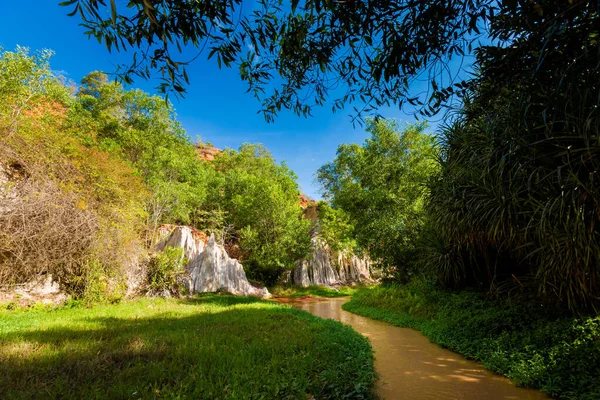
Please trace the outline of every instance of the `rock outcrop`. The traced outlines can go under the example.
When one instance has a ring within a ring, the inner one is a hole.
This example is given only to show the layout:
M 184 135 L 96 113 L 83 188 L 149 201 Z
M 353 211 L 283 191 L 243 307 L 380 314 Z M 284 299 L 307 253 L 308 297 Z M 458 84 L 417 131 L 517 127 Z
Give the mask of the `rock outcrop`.
M 0 290 L 0 303 L 14 303 L 23 306 L 32 305 L 39 302 L 43 304 L 54 304 L 58 305 L 63 303 L 67 298 L 66 294 L 60 290 L 58 283 L 54 281 L 51 274 L 48 274 L 39 276 L 27 283 L 17 285 L 8 290 Z
M 162 250 L 168 246 L 184 249 L 184 254 L 188 260 L 186 267 L 189 277 L 189 288 L 191 293 L 213 292 L 222 291 L 237 295 L 243 295 L 263 297 L 270 297 L 270 294 L 266 288 L 256 288 L 249 283 L 242 265 L 238 260 L 229 257 L 223 246 L 217 244 L 213 235 L 205 242 L 206 235 L 185 226 L 177 226 L 163 239 L 156 246 L 156 250 Z
M 304 210 L 311 206 L 314 207 L 316 206 L 317 202 L 306 195 L 302 193 L 299 193 L 299 203 L 300 207 Z
M 203 144 L 205 145 L 200 145 L 196 147 L 197 153 L 199 158 L 204 161 L 208 161 L 209 162 L 214 160 L 216 156 L 217 156 L 223 152 L 222 150 L 216 148 L 209 145 Z
M 291 283 L 305 287 L 310 285 L 341 286 L 350 285 L 358 283 L 368 283 L 373 281 L 371 277 L 371 262 L 368 257 L 361 258 L 354 254 L 341 252 L 334 252 L 322 240 L 317 237 L 313 237 L 312 242 L 312 250 L 310 255 L 307 259 L 301 260 L 297 263 L 295 268 L 290 277 Z

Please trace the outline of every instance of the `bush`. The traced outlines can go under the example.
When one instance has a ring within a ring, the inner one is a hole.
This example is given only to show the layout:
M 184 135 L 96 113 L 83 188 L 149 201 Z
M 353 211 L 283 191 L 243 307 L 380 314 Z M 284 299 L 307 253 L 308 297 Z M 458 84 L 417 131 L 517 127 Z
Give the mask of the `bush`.
M 166 247 L 164 251 L 160 252 L 150 259 L 147 268 L 147 277 L 149 293 L 156 295 L 180 295 L 187 289 L 184 283 L 185 277 L 185 266 L 188 261 L 184 256 L 183 248 Z

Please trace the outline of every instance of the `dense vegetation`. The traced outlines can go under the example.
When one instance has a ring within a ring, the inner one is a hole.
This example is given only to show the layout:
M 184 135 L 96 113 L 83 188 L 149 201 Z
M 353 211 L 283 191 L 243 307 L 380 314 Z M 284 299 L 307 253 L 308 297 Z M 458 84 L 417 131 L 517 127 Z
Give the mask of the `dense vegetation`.
M 91 308 L 64 308 L 53 311 L 0 312 L 0 390 L 4 399 L 39 398 L 42 392 L 44 397 L 68 399 L 125 398 L 196 398 L 208 399 L 313 398 L 370 398 L 373 378 L 372 353 L 368 340 L 340 323 L 315 317 L 307 313 L 273 303 L 248 298 L 208 295 L 194 299 L 180 300 L 145 299 Z
M 433 342 L 482 362 L 486 368 L 505 375 L 518 384 L 540 389 L 560 399 L 597 399 L 600 395 L 598 380 L 600 373 L 600 317 L 576 317 L 545 307 L 538 303 L 488 299 L 481 293 L 469 291 L 453 292 L 441 290 L 430 283 L 419 280 L 403 286 L 380 287 L 360 290 L 343 309 L 400 326 L 418 329 Z
M 432 185 L 429 213 L 439 235 L 437 244 L 428 248 L 432 267 L 444 284 L 459 287 L 478 286 L 505 293 L 515 289 L 528 289 L 548 301 L 568 304 L 571 309 L 589 309 L 600 305 L 600 195 L 597 177 L 600 158 L 599 78 L 598 11 L 596 6 L 575 3 L 545 2 L 537 12 L 526 13 L 511 9 L 491 28 L 494 36 L 514 35 L 513 45 L 506 47 L 486 47 L 477 54 L 479 73 L 473 81 L 458 118 L 444 129 L 442 168 Z
M 79 137 L 88 133 L 85 128 L 77 127 L 78 122 L 90 124 L 94 121 L 75 115 L 69 88 L 61 83 L 52 75 L 48 61 L 50 53 L 44 52 L 30 57 L 23 48 L 15 52 L 3 52 L 0 56 L 0 94 L 2 107 L 0 113 L 2 144 L 0 148 L 0 195 L 2 199 L 0 210 L 0 283 L 4 285 L 25 282 L 42 273 L 51 273 L 69 293 L 77 297 L 117 299 L 123 296 L 128 264 L 137 245 L 145 214 L 144 204 L 150 194 L 148 188 L 127 162 L 114 155 L 86 145 Z
M 302 217 L 299 201 L 299 195 L 296 175 L 284 163 L 278 165 L 266 149 L 260 145 L 243 144 L 238 151 L 227 150 L 214 161 L 215 177 L 209 184 L 209 195 L 205 208 L 209 216 L 224 213 L 221 224 L 224 228 L 229 227 L 229 233 L 234 241 L 239 237 L 239 245 L 242 251 L 242 260 L 250 277 L 271 285 L 276 283 L 284 271 L 290 269 L 296 261 L 308 253 L 310 244 L 309 232 L 310 222 Z
M 23 47 L 14 52 L 0 52 L 0 126 L 3 143 L 0 147 L 0 187 L 3 205 L 0 209 L 0 286 L 26 282 L 41 274 L 52 274 L 69 294 L 95 301 L 105 299 L 117 300 L 122 297 L 138 266 L 148 262 L 150 289 L 173 282 L 172 272 L 164 269 L 173 263 L 147 259 L 146 251 L 156 240 L 157 227 L 162 224 L 186 224 L 213 234 L 242 261 L 250 276 L 271 285 L 309 249 L 309 222 L 304 220 L 298 202 L 299 193 L 295 174 L 284 164 L 278 164 L 263 146 L 246 144 L 237 150 L 225 150 L 213 163 L 199 160 L 197 149 L 177 120 L 172 106 L 161 98 L 108 80 L 105 74 L 92 71 L 78 86 L 52 74 L 49 62 L 51 53 L 46 51 L 31 55 Z
M 342 209 L 333 207 L 327 202 L 322 200 L 317 203 L 316 208 L 317 223 L 313 227 L 314 232 L 321 239 L 334 251 L 360 253 L 361 251 L 356 239 L 355 228 L 350 215 Z
M 261 100 L 265 118 L 272 121 L 282 108 L 309 115 L 313 106 L 330 105 L 335 112 L 348 104 L 356 105 L 354 116 L 393 103 L 428 116 L 453 106 L 439 132 L 437 145 L 421 124 L 401 130 L 394 122 L 381 119 L 366 120 L 371 137 L 362 145 L 342 145 L 335 160 L 320 169 L 319 178 L 329 203 L 318 204 L 323 217 L 318 231 L 330 246 L 368 250 L 392 279 L 409 285 L 358 293 L 347 309 L 420 329 L 435 341 L 474 358 L 520 382 L 566 398 L 596 398 L 600 343 L 597 314 L 600 301 L 600 197 L 597 174 L 600 157 L 600 58 L 599 3 L 587 0 L 559 1 L 339 1 L 262 1 L 250 14 L 242 12 L 242 0 L 199 2 L 72 0 L 62 2 L 84 21 L 88 34 L 105 43 L 109 50 L 133 49 L 133 63 L 122 70 L 125 83 L 137 75 L 148 79 L 156 69 L 161 73 L 163 92 L 185 92 L 187 60 L 176 59 L 183 45 L 207 50 L 219 65 L 237 66 L 251 93 Z M 0 208 L 0 278 L 9 283 L 42 272 L 53 272 L 71 292 L 93 296 L 103 292 L 116 299 L 125 273 L 120 269 L 143 233 L 164 222 L 187 223 L 209 230 L 238 251 L 253 277 L 272 283 L 308 246 L 308 225 L 292 207 L 297 192 L 293 174 L 257 146 L 245 146 L 238 152 L 227 152 L 214 163 L 201 164 L 168 104 L 136 90 L 126 90 L 96 72 L 85 78 L 75 97 L 50 73 L 46 54 L 33 58 L 21 52 L 3 54 L 0 72 L 0 119 L 7 146 L 0 155 L 8 184 L 1 194 L 10 200 L 17 193 L 26 200 L 18 207 Z M 472 74 L 463 74 L 455 68 L 465 55 L 474 55 Z M 427 78 L 426 89 L 414 82 Z M 421 284 L 424 275 L 434 284 Z
M 418 1 L 376 2 L 294 1 L 289 8 L 278 2 L 263 1 L 250 13 L 243 13 L 241 0 L 174 5 L 158 0 L 131 1 L 126 5 L 94 0 L 74 0 L 65 2 L 89 29 L 87 33 L 106 44 L 108 49 L 129 50 L 134 54 L 134 63 L 122 70 L 125 80 L 153 75 L 152 70 L 162 71 L 162 90 L 184 92 L 187 79 L 185 61 L 173 49 L 186 44 L 208 52 L 222 66 L 239 66 L 241 78 L 249 83 L 249 91 L 262 101 L 262 110 L 269 121 L 283 108 L 308 116 L 314 106 L 330 105 L 334 111 L 355 103 L 355 115 L 393 103 L 426 116 L 451 106 L 457 110 L 442 128 L 440 170 L 431 181 L 422 238 L 404 237 L 400 240 L 419 240 L 424 250 L 416 257 L 424 263 L 415 268 L 405 256 L 399 269 L 425 269 L 437 277 L 439 283 L 451 287 L 477 287 L 499 294 L 526 290 L 551 303 L 565 303 L 573 310 L 590 310 L 600 304 L 600 241 L 597 182 L 599 138 L 599 57 L 598 2 L 586 0 L 562 1 Z M 455 67 L 467 56 L 474 56 L 469 74 L 463 74 Z M 135 62 L 150 44 L 160 48 L 140 62 Z M 397 264 L 401 258 L 392 248 L 387 252 Z
M 366 250 L 389 274 L 404 280 L 415 271 L 410 267 L 416 254 L 417 242 L 425 221 L 424 204 L 428 192 L 426 185 L 431 176 L 438 168 L 435 158 L 435 141 L 433 136 L 425 132 L 426 125 L 420 124 L 402 128 L 393 120 L 377 119 L 367 121 L 367 130 L 371 135 L 362 146 L 355 144 L 344 144 L 339 147 L 334 161 L 321 167 L 317 173 L 325 198 L 329 200 L 335 211 L 347 216 L 347 223 L 352 229 L 341 226 L 332 226 L 330 230 L 350 233 L 350 238 L 354 238 L 359 248 Z M 325 227 L 332 225 L 326 217 Z
M 527 43 L 526 33 L 532 28 L 548 38 L 579 18 L 582 27 L 597 18 L 598 6 L 596 1 L 582 0 L 567 1 L 461 0 L 336 1 L 322 0 L 289 1 L 258 0 L 252 8 L 245 6 L 243 0 L 224 0 L 177 3 L 160 0 L 133 0 L 125 3 L 103 0 L 68 0 L 61 3 L 69 14 L 80 20 L 88 36 L 104 43 L 109 51 L 127 51 L 132 62 L 121 65 L 118 71 L 127 82 L 137 77 L 162 79 L 159 88 L 167 93 L 183 93 L 189 81 L 186 69 L 201 54 L 223 66 L 239 68 L 240 78 L 248 84 L 248 91 L 261 101 L 265 118 L 271 122 L 283 108 L 308 116 L 314 107 L 326 106 L 336 111 L 353 104 L 355 114 L 378 112 L 379 107 L 393 104 L 428 115 L 447 105 L 455 94 L 461 95 L 470 83 L 447 64 L 460 64 L 464 57 L 491 44 L 508 48 L 520 39 Z M 191 48 L 194 59 L 185 58 L 182 48 Z M 532 52 L 526 57 L 534 61 L 540 53 Z M 585 42 L 575 40 L 567 43 L 576 47 Z M 584 46 L 593 45 L 596 50 L 598 43 L 589 41 Z

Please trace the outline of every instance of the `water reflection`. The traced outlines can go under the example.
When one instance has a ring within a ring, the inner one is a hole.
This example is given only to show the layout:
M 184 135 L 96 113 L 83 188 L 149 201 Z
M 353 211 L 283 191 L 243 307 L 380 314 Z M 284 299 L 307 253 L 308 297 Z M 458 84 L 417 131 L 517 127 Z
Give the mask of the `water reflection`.
M 304 302 L 294 302 L 290 304 L 320 317 L 338 320 L 353 327 L 357 331 L 369 338 L 375 351 L 375 367 L 380 377 L 377 386 L 378 394 L 385 399 L 483 399 L 487 400 L 498 399 L 548 399 L 541 392 L 516 387 L 508 380 L 485 370 L 481 365 L 465 359 L 457 354 L 430 343 L 428 339 L 415 330 L 396 327 L 386 323 L 359 316 L 342 310 L 341 305 L 349 299 L 339 298 L 320 301 Z

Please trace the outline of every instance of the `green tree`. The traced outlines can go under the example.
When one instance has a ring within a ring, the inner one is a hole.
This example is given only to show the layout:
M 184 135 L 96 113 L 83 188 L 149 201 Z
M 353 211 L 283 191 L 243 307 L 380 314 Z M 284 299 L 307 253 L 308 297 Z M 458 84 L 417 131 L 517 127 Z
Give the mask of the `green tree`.
M 119 154 L 130 161 L 142 175 L 155 193 L 148 205 L 152 226 L 161 223 L 191 223 L 194 212 L 201 207 L 205 199 L 208 168 L 198 160 L 196 150 L 182 126 L 177 120 L 172 106 L 159 97 L 150 95 L 138 89 L 126 90 L 117 82 L 110 82 L 102 72 L 94 72 L 82 79 L 82 86 L 77 97 L 84 112 L 88 112 L 97 124 L 95 132 L 99 147 Z
M 362 146 L 355 144 L 344 144 L 339 147 L 334 161 L 323 166 L 318 171 L 318 180 L 322 186 L 324 195 L 335 207 L 347 213 L 354 228 L 358 245 L 369 252 L 372 258 L 378 261 L 391 273 L 398 272 L 399 277 L 405 279 L 411 265 L 417 238 L 424 222 L 424 203 L 427 193 L 426 183 L 437 167 L 435 156 L 435 141 L 433 136 L 424 132 L 426 124 L 409 125 L 401 131 L 398 123 L 392 120 L 367 120 L 367 130 L 371 135 Z
M 249 91 L 262 101 L 262 113 L 271 121 L 283 107 L 308 116 L 314 106 L 331 105 L 333 111 L 343 108 L 346 103 L 357 103 L 355 113 L 376 111 L 382 105 L 409 106 L 426 115 L 435 114 L 456 95 L 464 97 L 475 82 L 470 78 L 464 79 L 450 64 L 463 64 L 464 58 L 489 49 L 500 51 L 511 48 L 527 49 L 538 40 L 542 52 L 523 52 L 524 59 L 515 59 L 515 67 L 523 60 L 544 60 L 543 54 L 557 45 L 556 39 L 566 30 L 564 44 L 577 47 L 584 43 L 590 54 L 597 54 L 598 41 L 577 42 L 579 32 L 597 36 L 599 2 L 588 0 L 558 1 L 550 0 L 528 1 L 500 0 L 433 0 L 366 1 L 292 0 L 289 4 L 281 0 L 259 0 L 251 12 L 244 10 L 243 0 L 176 2 L 161 0 L 133 0 L 124 4 L 103 0 L 66 0 L 61 5 L 72 7 L 69 15 L 80 17 L 88 35 L 105 44 L 109 50 L 133 50 L 132 62 L 121 66 L 121 76 L 128 83 L 136 76 L 148 78 L 157 70 L 163 80 L 160 88 L 165 92 L 184 92 L 189 81 L 186 69 L 192 60 L 181 55 L 185 46 L 208 52 L 207 57 L 216 59 L 218 65 L 238 67 L 242 79 L 248 83 Z M 425 88 L 411 84 L 426 77 Z M 570 68 L 561 62 L 557 65 L 562 72 Z M 480 66 L 476 60 L 474 70 Z
M 295 174 L 283 163 L 278 165 L 271 155 L 262 145 L 245 144 L 237 151 L 228 149 L 214 160 L 215 174 L 210 184 L 209 198 L 206 203 L 207 209 L 218 209 L 226 212 L 225 217 L 234 228 L 242 250 L 245 254 L 244 265 L 250 277 L 273 285 L 285 270 L 293 268 L 296 261 L 307 253 L 310 245 L 309 234 L 309 222 L 303 219 L 301 209 L 298 204 L 299 193 Z
M 425 113 L 433 113 L 456 91 L 463 89 L 454 72 L 444 68 L 449 61 L 462 57 L 481 45 L 479 39 L 488 32 L 486 28 L 502 18 L 501 11 L 510 6 L 527 11 L 538 3 L 484 0 L 423 1 L 419 0 L 384 1 L 351 1 L 308 0 L 304 1 L 259 0 L 251 11 L 245 11 L 243 0 L 176 2 L 161 0 L 134 0 L 123 4 L 101 0 L 71 0 L 60 3 L 70 7 L 71 14 L 80 17 L 90 36 L 105 44 L 109 50 L 135 50 L 132 62 L 121 66 L 122 75 L 127 83 L 136 76 L 148 78 L 156 71 L 163 79 L 160 88 L 166 92 L 184 92 L 189 81 L 186 69 L 191 61 L 180 54 L 185 46 L 207 51 L 208 59 L 215 58 L 218 65 L 239 67 L 241 78 L 248 83 L 249 91 L 262 101 L 262 112 L 271 121 L 283 107 L 308 116 L 313 106 L 331 105 L 333 110 L 341 109 L 346 103 L 361 103 L 354 112 L 371 112 L 383 104 L 416 105 Z M 409 89 L 413 79 L 425 76 L 431 78 L 423 95 Z M 595 2 L 575 2 L 578 8 L 589 7 L 596 9 Z M 511 36 L 505 36 L 504 41 L 510 42 Z
M 342 209 L 332 207 L 326 202 L 321 200 L 317 204 L 317 213 L 318 217 L 317 221 L 316 232 L 328 245 L 333 251 L 345 251 L 360 252 L 355 237 L 355 228 L 351 221 L 350 216 Z
M 131 168 L 129 163 L 115 155 L 90 147 L 79 127 L 90 127 L 94 121 L 72 96 L 72 89 L 65 81 L 53 74 L 49 61 L 52 51 L 43 51 L 30 55 L 27 49 L 19 47 L 15 52 L 0 52 L 0 176 L 0 201 L 3 205 L 0 211 L 0 285 L 31 282 L 43 274 L 51 274 L 64 291 L 75 297 L 86 296 L 89 300 L 107 298 L 116 300 L 124 294 L 124 283 L 131 267 L 131 261 L 139 255 L 139 234 L 145 214 L 143 205 L 148 196 L 147 187 Z
M 7 134 L 14 134 L 18 123 L 22 117 L 22 113 L 43 96 L 48 101 L 57 101 L 68 104 L 69 98 L 69 92 L 52 73 L 49 62 L 54 52 L 47 50 L 40 51 L 33 55 L 29 54 L 28 48 L 18 46 L 15 52 L 4 51 L 0 46 L 0 127 L 7 129 Z
M 562 302 L 579 309 L 600 304 L 600 193 L 597 175 L 600 165 L 600 84 L 600 66 L 598 14 L 595 4 L 582 11 L 583 2 L 533 2 L 534 12 L 522 13 L 516 6 L 508 9 L 492 30 L 497 35 L 508 35 L 518 26 L 519 32 L 512 47 L 485 47 L 478 54 L 477 63 L 480 67 L 461 114 L 445 130 L 441 172 L 431 186 L 432 198 L 429 209 L 436 235 L 427 254 L 440 281 L 450 286 L 479 286 L 497 294 L 525 292 L 529 296 L 536 293 L 542 301 Z

